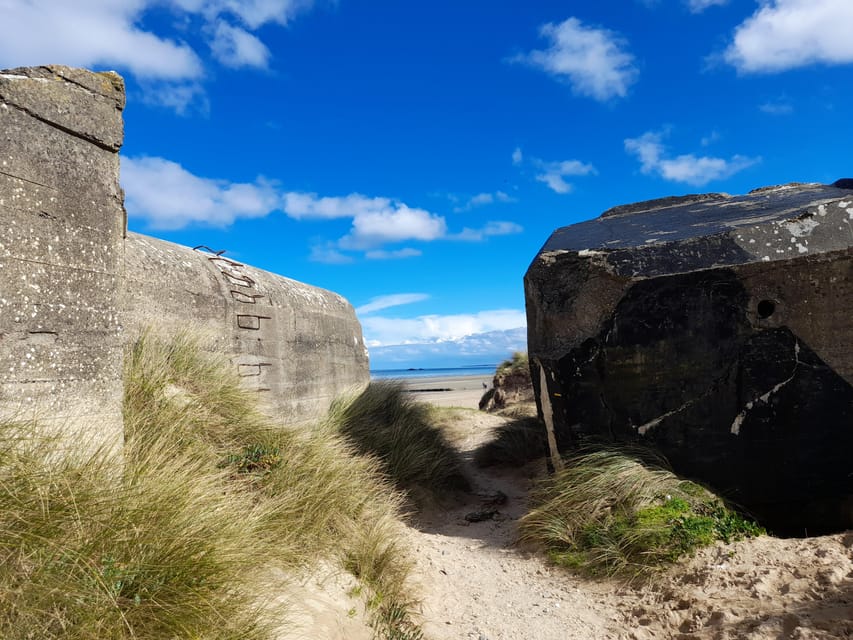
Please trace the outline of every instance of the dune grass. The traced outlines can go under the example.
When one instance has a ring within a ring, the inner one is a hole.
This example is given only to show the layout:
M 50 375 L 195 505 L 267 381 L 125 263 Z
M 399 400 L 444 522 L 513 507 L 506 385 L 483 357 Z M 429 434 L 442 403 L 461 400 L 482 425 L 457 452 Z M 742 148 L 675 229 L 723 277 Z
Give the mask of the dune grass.
M 298 431 L 277 425 L 258 411 L 253 394 L 241 390 L 233 370 L 186 333 L 167 340 L 147 332 L 132 346 L 126 357 L 124 413 L 126 436 L 122 465 L 103 451 L 84 456 L 60 453 L 59 442 L 42 435 L 33 424 L 0 424 L 0 638 L 55 638 L 108 639 L 146 638 L 267 639 L 282 624 L 281 611 L 265 605 L 265 598 L 275 592 L 270 567 L 303 570 L 328 559 L 353 572 L 363 583 L 377 637 L 415 640 L 421 636 L 411 614 L 415 605 L 408 588 L 409 565 L 397 525 L 401 497 L 381 475 L 378 461 L 358 454 L 327 425 Z
M 700 547 L 722 540 L 727 541 L 764 533 L 760 527 L 727 507 L 720 498 L 695 483 L 681 479 L 662 466 L 662 460 L 650 458 L 648 453 L 635 451 L 600 450 L 579 454 L 566 460 L 566 468 L 543 482 L 534 493 L 534 507 L 520 522 L 521 539 L 544 547 L 552 561 L 588 576 L 617 576 L 631 580 L 645 578 L 655 571 Z
M 536 416 L 525 416 L 512 419 L 498 427 L 494 431 L 491 439 L 480 446 L 474 451 L 474 461 L 476 465 L 482 468 L 493 466 L 511 466 L 518 467 L 546 455 L 547 442 L 544 426 Z
M 370 383 L 366 390 L 357 396 L 336 402 L 330 412 L 330 423 L 351 442 L 361 454 L 374 456 L 379 460 L 384 474 L 400 488 L 408 492 L 415 500 L 439 498 L 446 491 L 469 489 L 469 483 L 463 473 L 460 455 L 443 434 L 433 423 L 430 406 L 407 398 L 401 383 L 381 381 Z

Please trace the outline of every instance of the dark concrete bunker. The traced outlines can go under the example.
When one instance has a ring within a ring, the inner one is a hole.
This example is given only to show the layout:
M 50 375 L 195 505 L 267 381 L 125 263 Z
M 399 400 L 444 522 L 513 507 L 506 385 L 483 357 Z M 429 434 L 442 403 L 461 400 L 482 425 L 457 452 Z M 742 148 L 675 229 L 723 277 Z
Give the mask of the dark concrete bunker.
M 539 411 L 548 427 L 553 456 L 589 441 L 646 443 L 665 455 L 677 473 L 703 482 L 753 514 L 776 534 L 803 535 L 853 527 L 853 281 L 853 182 L 839 181 L 833 185 L 798 184 L 760 189 L 738 197 L 715 194 L 667 199 L 614 208 L 597 219 L 556 230 L 530 266 L 525 279 L 530 354 Z

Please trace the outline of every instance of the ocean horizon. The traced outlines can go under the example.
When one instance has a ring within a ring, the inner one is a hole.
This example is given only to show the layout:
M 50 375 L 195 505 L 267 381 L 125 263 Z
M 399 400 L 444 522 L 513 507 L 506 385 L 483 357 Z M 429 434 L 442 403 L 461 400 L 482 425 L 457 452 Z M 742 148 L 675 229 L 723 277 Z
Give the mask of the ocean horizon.
M 469 365 L 458 367 L 426 368 L 373 369 L 369 370 L 371 379 L 397 379 L 443 377 L 484 377 L 492 378 L 498 365 L 496 364 Z

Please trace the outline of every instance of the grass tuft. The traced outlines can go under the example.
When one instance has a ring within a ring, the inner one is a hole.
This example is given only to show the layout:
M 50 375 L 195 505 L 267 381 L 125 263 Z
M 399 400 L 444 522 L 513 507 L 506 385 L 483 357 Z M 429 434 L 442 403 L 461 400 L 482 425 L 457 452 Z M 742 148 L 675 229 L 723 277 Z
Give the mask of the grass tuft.
M 468 490 L 470 485 L 463 474 L 460 456 L 441 431 L 432 423 L 430 406 L 407 398 L 401 383 L 373 382 L 358 396 L 336 402 L 330 412 L 330 423 L 351 442 L 361 454 L 373 456 L 380 461 L 382 472 L 400 488 L 414 494 L 434 498 L 449 490 Z
M 537 417 L 533 416 L 515 418 L 494 429 L 492 438 L 476 449 L 474 453 L 474 463 L 481 468 L 492 466 L 521 466 L 546 455 L 546 436 L 544 427 Z
M 266 640 L 282 622 L 265 600 L 275 589 L 272 567 L 301 570 L 328 559 L 350 568 L 363 581 L 365 597 L 383 603 L 373 616 L 377 635 L 415 631 L 414 603 L 407 589 L 410 566 L 397 524 L 401 497 L 382 476 L 377 461 L 354 453 L 353 447 L 327 426 L 296 431 L 276 424 L 257 410 L 254 395 L 241 389 L 232 368 L 188 333 L 166 339 L 147 332 L 133 345 L 126 357 L 124 414 L 126 437 L 122 466 L 106 452 L 72 455 L 32 424 L 0 424 L 0 636 L 12 640 L 66 638 L 90 639 L 183 638 Z
M 534 493 L 534 508 L 522 518 L 520 525 L 521 539 L 542 546 L 552 561 L 588 576 L 618 576 L 629 579 L 642 578 L 702 546 L 764 534 L 763 529 L 728 508 L 721 499 L 697 484 L 681 479 L 661 466 L 661 460 L 648 460 L 648 453 L 604 450 L 579 454 L 566 460 L 566 468 L 542 483 Z

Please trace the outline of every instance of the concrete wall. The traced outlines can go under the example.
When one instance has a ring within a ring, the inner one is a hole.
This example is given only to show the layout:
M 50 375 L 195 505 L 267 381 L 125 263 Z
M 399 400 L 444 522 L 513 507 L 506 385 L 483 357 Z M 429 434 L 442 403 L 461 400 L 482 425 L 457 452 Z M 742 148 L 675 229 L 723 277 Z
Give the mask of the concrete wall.
M 325 413 L 334 398 L 344 392 L 363 388 L 369 380 L 368 360 L 360 325 L 350 304 L 339 295 L 239 263 L 206 248 L 196 250 L 130 232 L 125 243 L 127 286 L 125 315 L 129 339 L 149 325 L 167 328 L 194 327 L 213 337 L 230 357 L 245 386 L 256 391 L 270 414 L 291 423 L 305 422 Z
M 92 435 L 94 444 L 113 444 L 121 438 L 122 350 L 118 312 L 123 263 L 124 212 L 120 187 L 118 150 L 123 138 L 124 87 L 120 76 L 56 66 L 0 71 L 0 405 L 3 417 L 36 414 L 67 431 L 82 426 Z
M 247 387 L 256 391 L 270 414 L 292 423 L 306 422 L 327 410 L 334 396 L 366 386 L 369 379 L 367 354 L 353 307 L 339 295 L 243 265 L 210 251 L 193 249 L 127 232 L 120 182 L 118 153 L 123 137 L 124 84 L 119 75 L 54 66 L 0 71 L 0 419 L 33 416 L 80 441 L 78 428 L 85 428 L 93 445 L 121 443 L 122 349 L 148 324 L 173 329 L 198 326 L 220 343 Z

